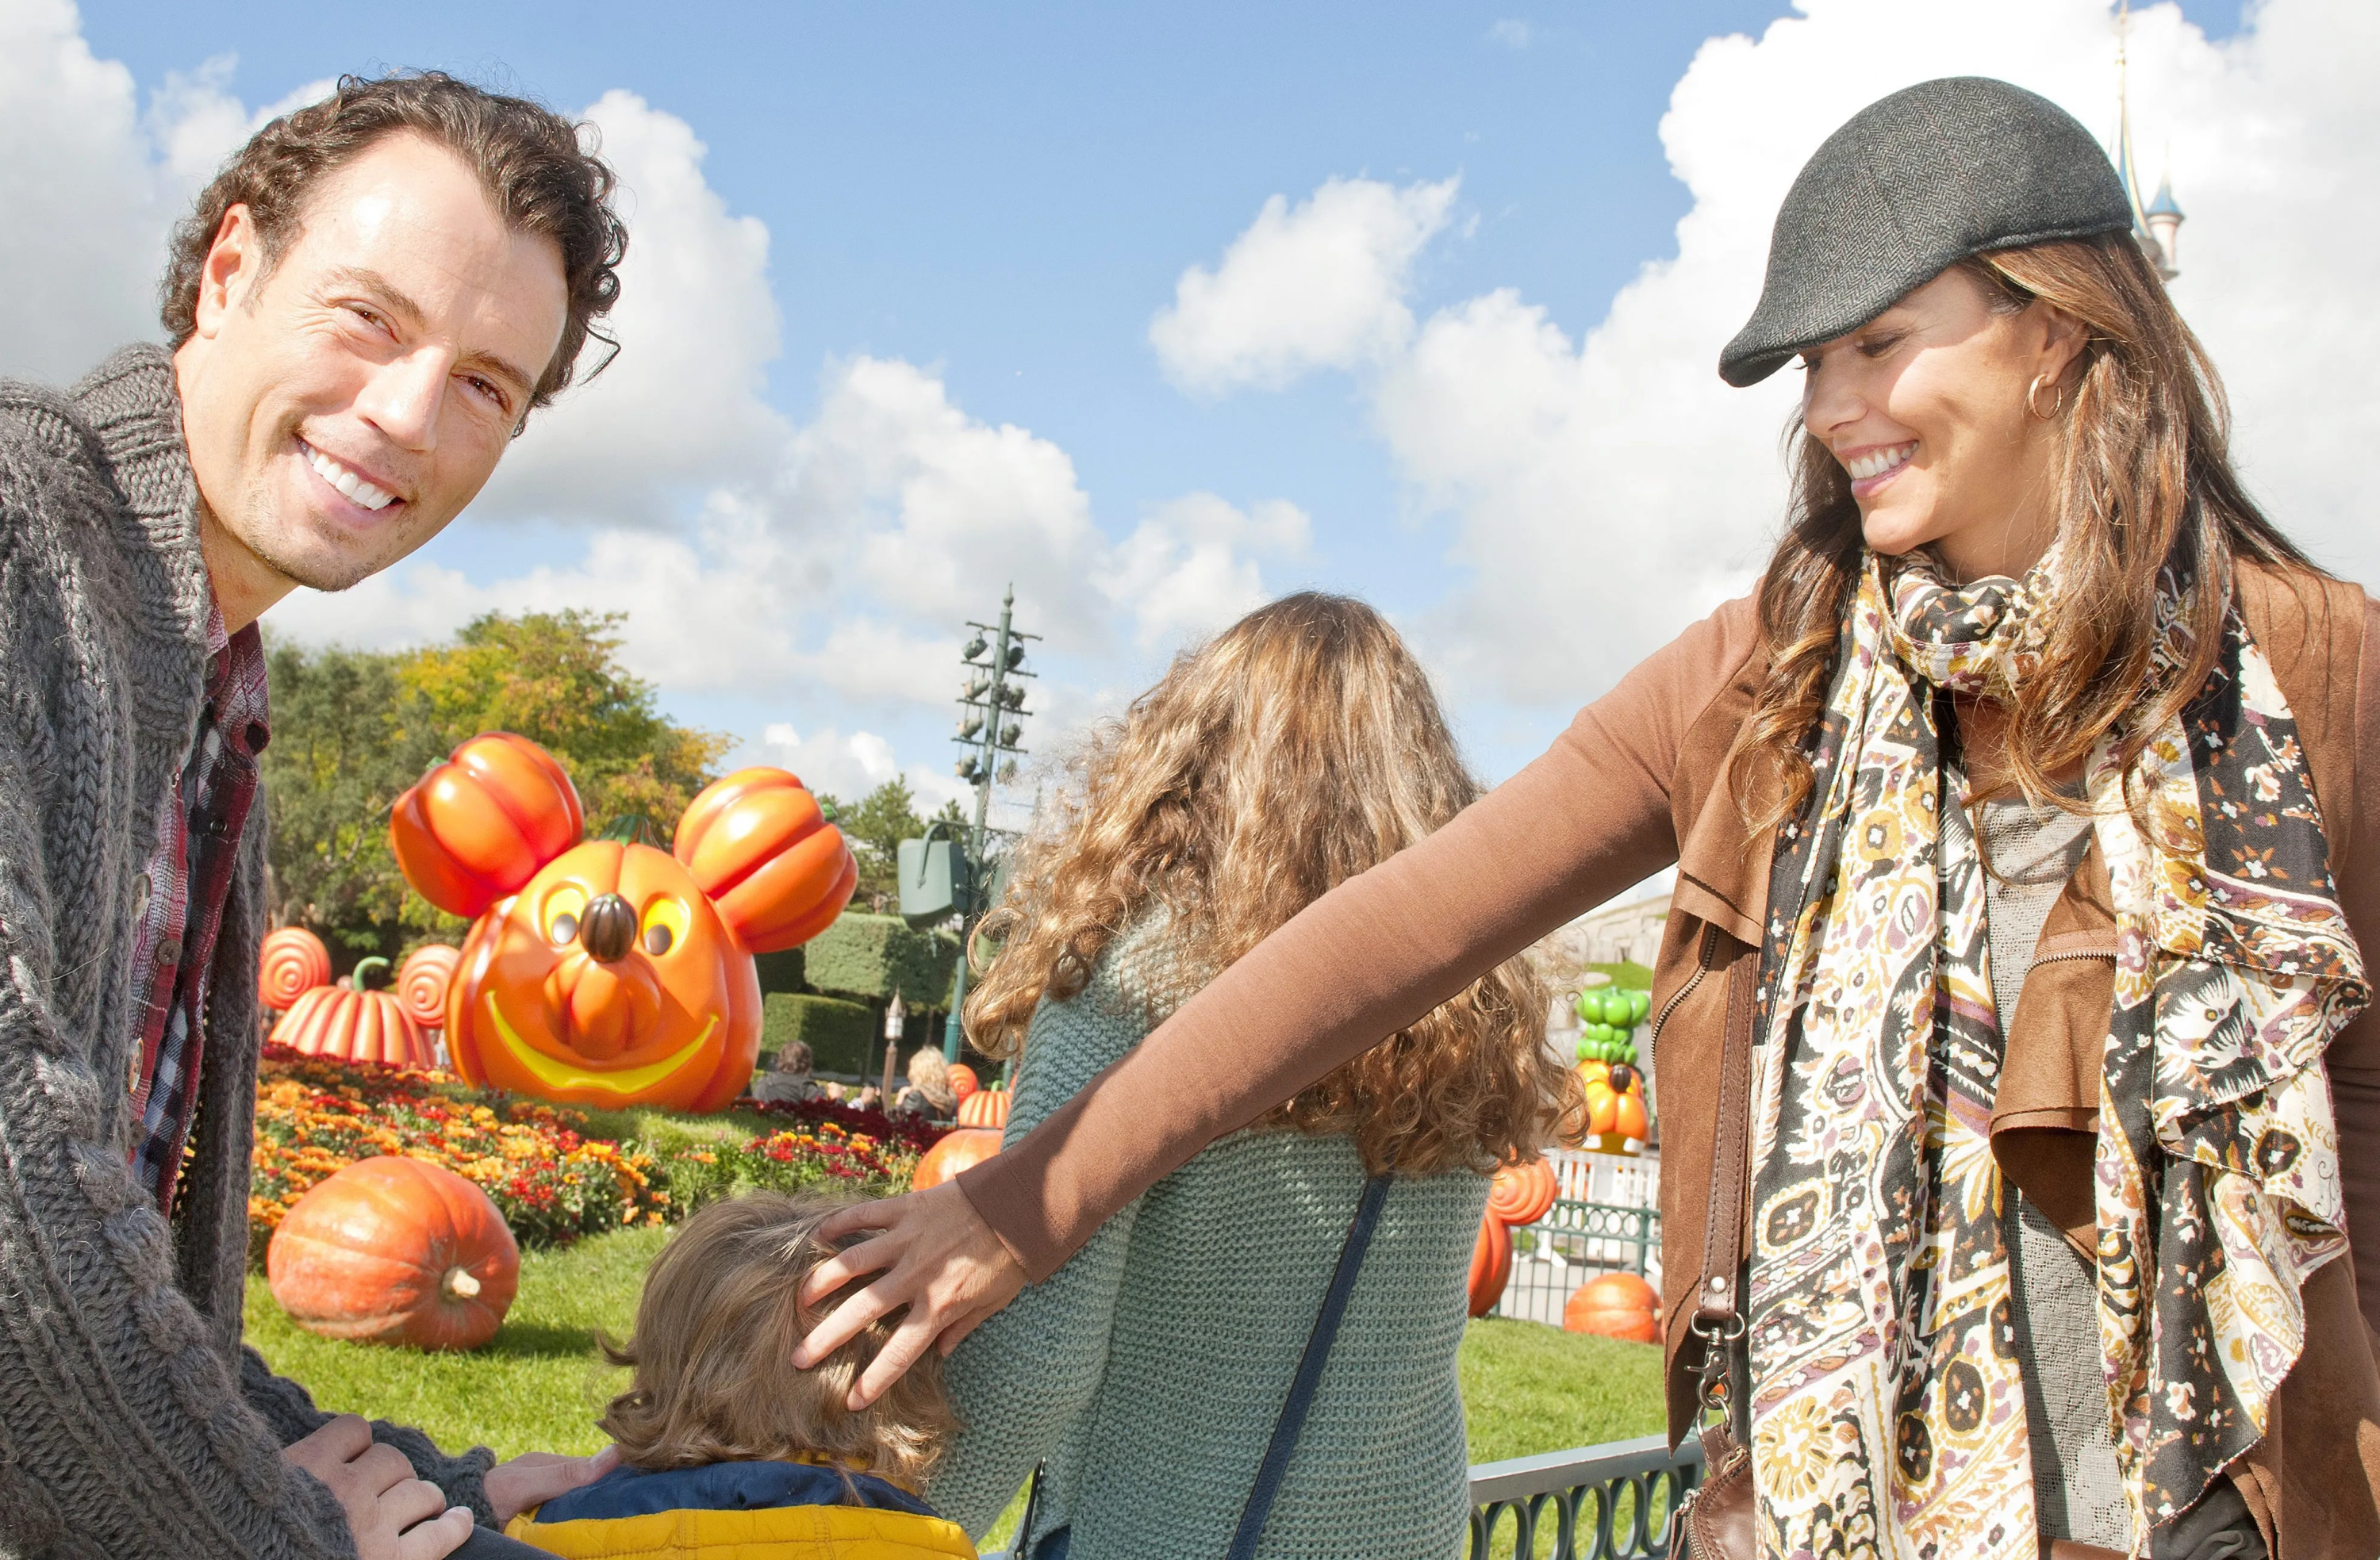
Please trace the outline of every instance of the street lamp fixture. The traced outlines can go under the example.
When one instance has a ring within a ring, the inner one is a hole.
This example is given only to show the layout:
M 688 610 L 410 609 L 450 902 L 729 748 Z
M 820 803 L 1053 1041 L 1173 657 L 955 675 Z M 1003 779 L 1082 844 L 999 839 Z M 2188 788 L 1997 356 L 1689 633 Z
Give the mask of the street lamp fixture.
M 961 687 L 962 716 L 953 739 L 965 749 L 953 769 L 959 778 L 974 786 L 977 792 L 972 831 L 963 844 L 969 864 L 968 887 L 958 906 L 963 949 L 978 917 L 989 907 L 981 899 L 990 878 L 986 867 L 989 804 L 993 784 L 1013 782 L 1018 772 L 1016 758 L 1026 755 L 1021 744 L 1026 691 L 1020 681 L 1037 675 L 1024 669 L 1027 642 L 1041 637 L 1017 629 L 1013 623 L 1014 586 L 1005 594 L 998 623 L 967 623 L 975 635 L 961 647 L 962 660 L 971 672 Z M 961 1011 L 969 973 L 965 958 L 958 960 L 944 1040 L 945 1056 L 957 1061 L 962 1039 Z M 1000 720 L 1002 710 L 1016 716 L 1016 720 Z

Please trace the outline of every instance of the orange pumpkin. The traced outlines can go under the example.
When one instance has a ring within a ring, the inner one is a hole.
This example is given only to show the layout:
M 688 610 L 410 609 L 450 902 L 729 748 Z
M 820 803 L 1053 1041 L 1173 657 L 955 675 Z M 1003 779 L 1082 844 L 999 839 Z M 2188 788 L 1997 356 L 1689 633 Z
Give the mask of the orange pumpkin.
M 407 880 L 430 902 L 458 916 L 476 917 L 518 889 L 584 834 L 578 794 L 557 762 L 538 744 L 510 733 L 495 732 L 470 738 L 398 798 L 392 814 L 391 846 Z
M 761 1006 L 752 952 L 789 949 L 826 926 L 847 902 L 856 874 L 848 848 L 794 776 L 776 769 L 743 769 L 705 789 L 681 819 L 674 853 L 615 840 L 583 841 L 578 801 L 557 764 L 533 744 L 502 733 L 472 739 L 397 803 L 391 837 L 412 885 L 443 909 L 478 915 L 457 960 L 443 1016 L 454 1067 L 468 1082 L 602 1108 L 645 1104 L 694 1112 L 721 1109 L 743 1091 L 758 1052 Z
M 955 1097 L 963 1101 L 981 1088 L 980 1080 L 973 1068 L 965 1063 L 952 1064 L 948 1070 L 948 1082 Z
M 1646 1141 L 1650 1123 L 1644 1098 L 1642 1074 L 1628 1065 L 1590 1061 L 1580 1066 L 1586 1103 L 1585 1132 L 1610 1140 Z
M 387 969 L 386 960 L 372 957 L 359 961 L 352 974 L 356 987 L 323 986 L 303 992 L 275 1023 L 270 1034 L 271 1043 L 290 1046 L 303 1053 L 343 1060 L 419 1068 L 434 1066 L 434 1047 L 396 995 L 387 990 L 366 989 L 364 984 L 375 972 Z
M 687 807 L 674 836 L 673 852 L 748 952 L 772 952 L 798 946 L 819 934 L 839 915 L 856 888 L 856 862 L 840 832 L 826 822 L 819 803 L 795 777 L 781 768 L 755 768 L 735 772 L 709 787 Z
M 980 1089 L 960 1100 L 956 1119 L 962 1127 L 1004 1128 L 1009 1118 L 1010 1097 L 1007 1089 L 996 1087 L 988 1089 Z
M 1607 1273 L 1582 1285 L 1564 1304 L 1564 1329 L 1641 1343 L 1659 1341 L 1658 1296 L 1645 1279 L 1630 1272 Z
M 316 1185 L 288 1210 L 267 1248 L 267 1278 L 273 1298 L 298 1325 L 331 1337 L 439 1349 L 475 1348 L 494 1336 L 516 1291 L 520 1253 L 495 1205 L 477 1185 L 442 1167 L 411 1158 L 383 1155 L 354 1162 Z
M 1500 1299 L 1509 1281 L 1512 1261 L 1512 1242 L 1509 1227 L 1491 1214 L 1484 1218 L 1475 1242 L 1468 1276 L 1468 1314 L 1475 1318 L 1486 1315 Z
M 953 1179 L 965 1170 L 1000 1153 L 1003 1135 L 996 1129 L 962 1128 L 947 1134 L 921 1156 L 913 1174 L 912 1190 L 923 1190 Z
M 645 1104 L 694 1112 L 719 1110 L 743 1092 L 758 1052 L 762 1003 L 753 961 L 678 860 L 652 847 L 601 839 L 577 845 L 546 866 L 516 895 L 495 905 L 469 932 L 450 993 L 445 1038 L 455 1069 L 468 1082 L 603 1108 Z
M 286 1011 L 303 992 L 330 984 L 332 976 L 329 952 L 320 937 L 306 927 L 292 925 L 274 929 L 263 938 L 260 948 L 258 986 L 261 1004 L 270 1010 Z
M 1518 1165 L 1508 1165 L 1498 1169 L 1492 1180 L 1488 1212 L 1511 1227 L 1536 1223 L 1551 1208 L 1559 1195 L 1559 1183 L 1551 1166 L 1541 1158 Z
M 424 1029 L 443 1028 L 453 976 L 460 962 L 460 950 L 449 945 L 430 943 L 416 949 L 400 967 L 395 990 L 408 1015 Z

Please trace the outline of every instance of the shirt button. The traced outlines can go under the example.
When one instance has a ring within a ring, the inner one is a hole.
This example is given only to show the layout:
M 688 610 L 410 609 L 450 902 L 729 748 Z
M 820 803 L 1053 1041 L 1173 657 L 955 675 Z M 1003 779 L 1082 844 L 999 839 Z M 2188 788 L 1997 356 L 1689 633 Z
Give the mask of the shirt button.
M 132 893 L 132 913 L 136 920 L 145 913 L 152 896 L 152 878 L 146 872 L 137 876 Z
M 176 938 L 167 938 L 160 943 L 156 950 L 156 961 L 163 967 L 178 963 L 182 950 L 181 941 Z

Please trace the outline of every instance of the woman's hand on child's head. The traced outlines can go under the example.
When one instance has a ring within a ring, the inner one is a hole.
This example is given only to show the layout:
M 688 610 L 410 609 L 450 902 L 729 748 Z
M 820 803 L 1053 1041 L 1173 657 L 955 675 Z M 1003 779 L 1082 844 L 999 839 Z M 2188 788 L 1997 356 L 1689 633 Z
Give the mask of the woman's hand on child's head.
M 908 1313 L 854 1385 L 847 1404 L 854 1412 L 869 1405 L 934 1347 L 946 1355 L 975 1327 L 1011 1301 L 1026 1285 L 1024 1270 L 954 1181 L 920 1191 L 856 1206 L 830 1216 L 820 1231 L 827 1240 L 864 1230 L 879 1232 L 817 1266 L 805 1282 L 801 1297 L 805 1305 L 819 1305 L 847 1283 L 870 1272 L 880 1275 L 819 1320 L 794 1353 L 796 1368 L 810 1369 L 879 1320 L 905 1305 Z
M 527 1453 L 492 1468 L 484 1477 L 483 1489 L 500 1527 L 520 1513 L 597 1480 L 620 1463 L 618 1447 L 608 1445 L 590 1457 L 545 1453 Z

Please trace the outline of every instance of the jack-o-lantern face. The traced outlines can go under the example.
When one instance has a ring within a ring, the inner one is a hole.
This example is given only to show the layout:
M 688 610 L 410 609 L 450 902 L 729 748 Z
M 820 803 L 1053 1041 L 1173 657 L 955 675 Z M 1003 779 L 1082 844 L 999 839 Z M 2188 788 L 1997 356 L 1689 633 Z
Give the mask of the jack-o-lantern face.
M 717 1109 L 734 1098 L 748 1077 L 758 1047 L 761 1002 L 752 961 L 684 865 L 669 853 L 641 845 L 598 840 L 573 847 L 544 867 L 512 899 L 493 906 L 469 937 L 450 1000 L 447 1034 L 456 1069 L 470 1082 L 573 1103 L 613 1107 L 639 1103 L 693 1111 Z
M 455 914 L 477 914 L 448 991 L 447 1034 L 454 1064 L 468 1082 L 606 1108 L 643 1103 L 692 1111 L 719 1109 L 739 1094 L 757 1054 L 761 1003 L 752 954 L 795 948 L 832 924 L 852 896 L 857 870 L 847 845 L 795 776 L 766 767 L 736 771 L 704 788 L 680 819 L 671 853 L 613 840 L 582 842 L 580 804 L 559 764 L 532 742 L 492 732 L 468 741 L 399 799 L 392 813 L 391 846 L 416 890 Z

